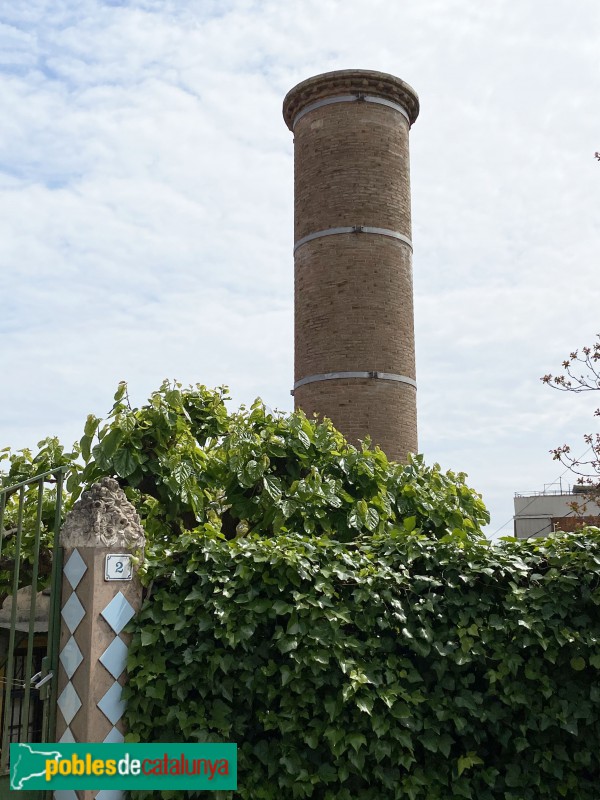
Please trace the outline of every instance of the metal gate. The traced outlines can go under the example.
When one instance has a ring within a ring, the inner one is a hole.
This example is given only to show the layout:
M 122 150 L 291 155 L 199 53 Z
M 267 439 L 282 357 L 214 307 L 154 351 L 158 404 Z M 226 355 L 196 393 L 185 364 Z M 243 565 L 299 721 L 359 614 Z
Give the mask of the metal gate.
M 9 747 L 11 743 L 53 741 L 55 729 L 59 623 L 62 556 L 58 540 L 61 521 L 65 468 L 59 468 L 10 487 L 0 489 L 0 786 L 9 770 Z

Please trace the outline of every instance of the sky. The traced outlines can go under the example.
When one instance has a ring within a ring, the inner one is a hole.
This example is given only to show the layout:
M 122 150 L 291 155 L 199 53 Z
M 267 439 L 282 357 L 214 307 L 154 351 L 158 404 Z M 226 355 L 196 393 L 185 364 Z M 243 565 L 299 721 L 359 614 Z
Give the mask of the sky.
M 286 411 L 293 408 L 293 142 L 280 114 L 283 97 L 300 80 L 331 69 L 377 69 L 405 79 L 420 94 L 421 112 L 410 133 L 420 451 L 429 463 L 468 473 L 470 485 L 482 494 L 492 515 L 489 536 L 511 534 L 514 493 L 546 489 L 562 475 L 563 486 L 573 480 L 548 452 L 568 441 L 577 455 L 584 452 L 583 434 L 594 430 L 597 396 L 560 394 L 541 385 L 540 376 L 557 372 L 571 350 L 593 342 L 599 332 L 600 166 L 593 153 L 600 148 L 600 4 L 595 0 L 520 0 L 369 0 L 26 0 L 0 0 L 0 447 L 24 448 L 51 434 L 69 444 L 80 437 L 87 413 L 107 414 L 118 381 L 126 380 L 137 406 L 166 378 L 231 388 L 234 408 L 259 396 L 271 407 Z

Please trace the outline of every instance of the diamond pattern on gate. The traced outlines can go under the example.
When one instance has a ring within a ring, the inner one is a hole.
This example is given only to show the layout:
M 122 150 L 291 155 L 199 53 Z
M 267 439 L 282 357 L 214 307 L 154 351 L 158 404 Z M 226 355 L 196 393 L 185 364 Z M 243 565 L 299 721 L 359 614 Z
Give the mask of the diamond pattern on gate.
M 66 602 L 61 612 L 61 615 L 71 634 L 75 633 L 77 628 L 85 615 L 85 610 L 75 592 L 73 592 Z
M 103 743 L 118 743 L 120 744 L 124 742 L 124 736 L 117 728 L 113 726 L 111 730 L 107 735 L 103 741 Z
M 119 678 L 125 668 L 128 649 L 125 643 L 117 636 L 110 645 L 106 649 L 99 659 L 102 664 L 115 679 Z
M 63 690 L 58 699 L 57 703 L 67 725 L 69 725 L 81 707 L 82 703 L 72 683 L 69 681 Z
M 74 549 L 72 553 L 64 567 L 63 571 L 72 588 L 75 590 L 87 570 L 87 567 L 77 549 Z
M 75 739 L 71 730 L 68 726 L 65 731 L 59 739 L 59 743 L 67 743 L 65 744 L 75 743 Z
M 101 612 L 102 616 L 110 626 L 116 635 L 115 638 L 102 654 L 99 659 L 107 671 L 116 679 L 124 672 L 128 648 L 118 635 L 136 612 L 120 590 Z M 122 699 L 122 687 L 116 680 L 101 699 L 97 702 L 97 706 L 112 724 L 113 728 L 107 738 L 121 736 L 114 726 L 121 719 L 126 705 Z
M 64 669 L 68 679 L 70 680 L 83 660 L 83 656 L 73 636 L 72 635 L 66 644 L 60 654 L 59 659 Z
M 114 726 L 121 718 L 125 709 L 125 702 L 121 699 L 122 691 L 122 686 L 116 681 L 98 702 L 97 705 L 104 714 Z
M 135 613 L 134 609 L 122 593 L 119 591 L 111 601 L 101 613 L 101 614 L 117 635 L 119 634 Z

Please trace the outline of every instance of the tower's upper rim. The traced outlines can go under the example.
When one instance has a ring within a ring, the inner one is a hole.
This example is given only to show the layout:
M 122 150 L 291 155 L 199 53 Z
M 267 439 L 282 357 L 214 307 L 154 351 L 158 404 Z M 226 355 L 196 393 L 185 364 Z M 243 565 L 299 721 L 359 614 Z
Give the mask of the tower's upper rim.
M 353 70 L 338 70 L 313 76 L 299 83 L 286 94 L 283 103 L 283 115 L 288 128 L 292 130 L 295 117 L 308 104 L 337 95 L 360 93 L 380 97 L 400 104 L 405 108 L 411 125 L 416 119 L 419 112 L 419 101 L 417 93 L 410 85 L 393 75 L 377 71 L 352 69 Z

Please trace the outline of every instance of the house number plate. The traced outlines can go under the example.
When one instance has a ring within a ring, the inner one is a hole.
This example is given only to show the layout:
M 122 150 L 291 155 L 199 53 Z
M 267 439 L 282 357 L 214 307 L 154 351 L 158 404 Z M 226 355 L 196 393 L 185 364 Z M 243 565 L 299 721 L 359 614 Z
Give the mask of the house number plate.
M 133 575 L 132 558 L 131 554 L 107 554 L 105 558 L 105 581 L 109 581 L 132 580 Z

